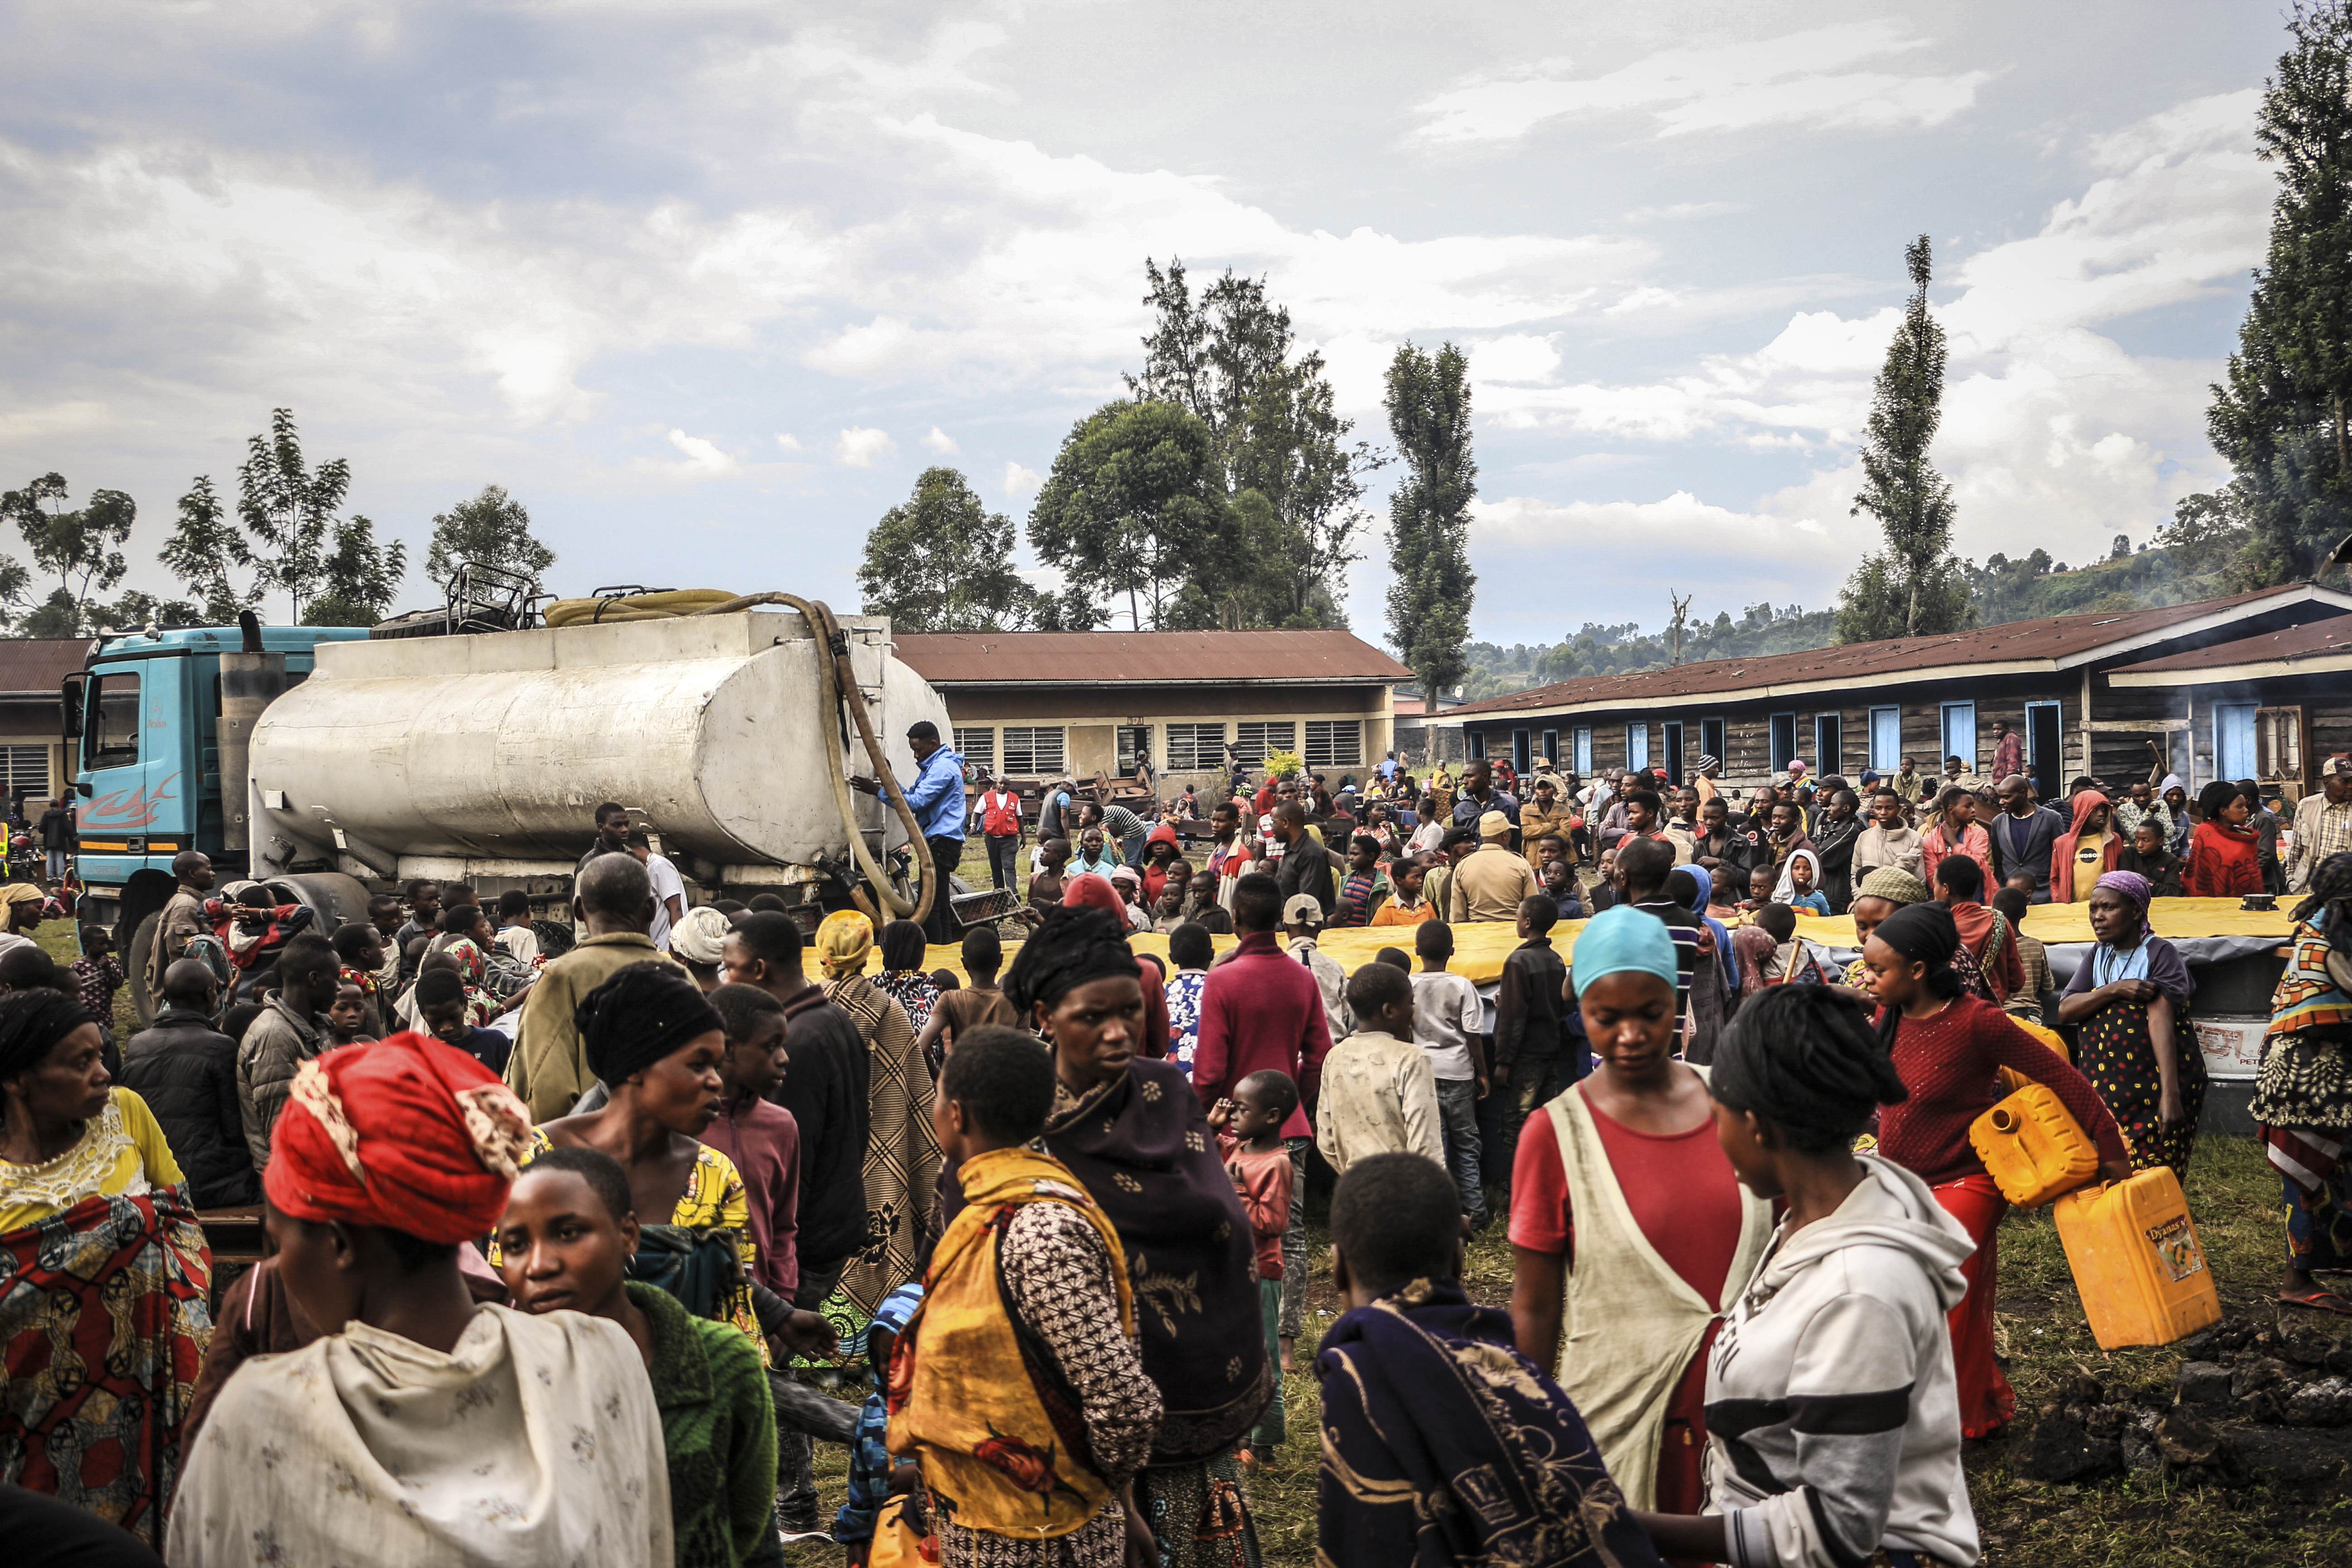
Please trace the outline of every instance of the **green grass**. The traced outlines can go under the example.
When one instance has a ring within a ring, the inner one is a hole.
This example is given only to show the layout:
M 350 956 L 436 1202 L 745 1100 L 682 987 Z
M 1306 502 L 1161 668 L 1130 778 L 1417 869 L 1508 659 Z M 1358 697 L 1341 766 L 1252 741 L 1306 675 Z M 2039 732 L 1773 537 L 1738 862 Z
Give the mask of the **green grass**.
M 2180 1356 L 2167 1348 L 2100 1352 L 2088 1331 L 2052 1216 L 2046 1210 L 2011 1214 L 2001 1229 L 2000 1331 L 2005 1370 L 2020 1397 L 2016 1433 L 1987 1443 L 1968 1460 L 1971 1496 L 1985 1539 L 1985 1563 L 2001 1568 L 2137 1568 L 2167 1563 L 2208 1568 L 2332 1568 L 2352 1559 L 2352 1497 L 2324 1500 L 2261 1489 L 2189 1489 L 2137 1478 L 2110 1478 L 2078 1486 L 2051 1486 L 2016 1479 L 2010 1467 L 2032 1419 L 2061 1378 L 2085 1371 L 2112 1386 L 2169 1387 Z M 2229 1314 L 2269 1317 L 2284 1243 L 2278 1184 L 2250 1138 L 2201 1139 L 2187 1183 L 2193 1215 Z M 1311 1268 L 1306 1330 L 1285 1392 L 1290 1434 L 1276 1468 L 1259 1472 L 1246 1484 L 1266 1568 L 1309 1568 L 1314 1560 L 1318 1394 L 1311 1370 L 1313 1348 L 1336 1311 L 1328 1268 L 1328 1237 L 1318 1207 L 1309 1215 Z M 1465 1263 L 1465 1288 L 1476 1301 L 1507 1306 L 1511 1281 L 1511 1251 L 1498 1225 L 1474 1240 Z M 828 1516 L 845 1494 L 844 1452 L 819 1446 L 819 1476 Z M 834 1561 L 811 1552 L 807 1563 Z

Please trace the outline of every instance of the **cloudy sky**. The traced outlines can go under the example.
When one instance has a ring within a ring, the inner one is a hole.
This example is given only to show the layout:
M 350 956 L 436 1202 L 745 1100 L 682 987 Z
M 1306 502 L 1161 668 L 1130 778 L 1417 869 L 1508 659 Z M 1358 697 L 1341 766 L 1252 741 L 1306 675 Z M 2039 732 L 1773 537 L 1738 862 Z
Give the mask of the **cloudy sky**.
M 2202 416 L 2261 255 L 2272 181 L 2251 150 L 2259 85 L 2283 45 L 2275 0 L 1429 5 L 1055 0 L 949 7 L 896 3 L 225 4 L 0 3 L 0 485 L 51 470 L 138 499 L 132 586 L 167 587 L 151 558 L 192 475 L 232 486 L 244 439 L 290 405 L 313 454 L 353 462 L 352 504 L 421 555 L 432 515 L 491 481 L 509 487 L 561 557 L 551 584 L 784 587 L 851 605 L 863 531 L 935 461 L 961 467 L 989 502 L 1022 517 L 1065 432 L 1139 363 L 1145 258 L 1259 273 L 1326 359 L 1359 435 L 1385 442 L 1379 375 L 1398 342 L 1462 342 L 1474 359 L 1482 498 L 1472 538 L 1479 637 L 1550 642 L 1585 621 L 1661 623 L 1671 587 L 1707 615 L 1760 600 L 1824 605 L 1874 533 L 1851 508 L 1854 441 L 1904 290 L 1903 245 L 1930 234 L 1952 369 L 1938 458 L 1958 485 L 1960 552 L 2098 556 L 2116 531 L 2146 540 L 2179 498 L 2219 478 Z M 1347 598 L 1358 629 L 1378 637 L 1386 573 L 1377 520 Z

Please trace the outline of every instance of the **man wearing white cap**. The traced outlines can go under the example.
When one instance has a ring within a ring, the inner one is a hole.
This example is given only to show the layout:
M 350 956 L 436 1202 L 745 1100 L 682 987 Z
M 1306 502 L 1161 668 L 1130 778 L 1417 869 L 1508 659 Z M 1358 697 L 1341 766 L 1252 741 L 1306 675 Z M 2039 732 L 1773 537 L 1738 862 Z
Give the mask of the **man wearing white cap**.
M 2297 801 L 2293 822 L 2293 844 L 2286 870 L 2287 888 L 2299 892 L 2307 885 L 2312 870 L 2330 855 L 2352 849 L 2352 757 L 2339 752 L 2327 758 L 2319 768 L 2322 790 Z
M 1527 859 L 1508 849 L 1512 823 L 1499 810 L 1484 813 L 1477 821 L 1481 847 L 1460 863 L 1450 879 L 1447 892 L 1450 921 L 1516 921 L 1521 902 L 1542 889 Z

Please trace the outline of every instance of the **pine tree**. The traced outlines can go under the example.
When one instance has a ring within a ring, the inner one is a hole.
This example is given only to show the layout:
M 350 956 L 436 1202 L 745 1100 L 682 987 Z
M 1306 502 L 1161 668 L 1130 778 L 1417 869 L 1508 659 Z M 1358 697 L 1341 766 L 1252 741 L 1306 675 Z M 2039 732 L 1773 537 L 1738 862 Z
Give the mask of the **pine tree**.
M 1476 496 L 1476 466 L 1471 451 L 1471 395 L 1465 355 L 1449 342 L 1432 356 L 1410 343 L 1399 347 L 1387 374 L 1384 402 L 1392 435 L 1408 474 L 1391 497 L 1390 553 L 1394 580 L 1387 595 L 1391 638 L 1431 700 L 1462 682 L 1467 666 L 1465 649 L 1475 578 L 1467 560 L 1468 508 Z
M 2233 466 L 2251 537 L 2231 575 L 2247 588 L 2309 577 L 2352 526 L 2352 8 L 2343 0 L 2296 4 L 2287 20 L 2293 42 L 2267 87 L 2256 126 L 2257 153 L 2274 166 L 2279 182 L 2265 265 L 2258 271 L 2238 351 L 2229 362 L 2227 384 L 2216 386 L 2207 422 L 2213 445 Z
M 1914 290 L 1877 380 L 1860 458 L 1865 484 L 1851 512 L 1872 514 L 1881 523 L 1886 548 L 1864 559 L 1842 593 L 1837 635 L 1843 643 L 1933 635 L 1961 629 L 1974 622 L 1963 568 L 1950 549 L 1954 508 L 1950 486 L 1927 459 L 1940 420 L 1940 400 L 1947 361 L 1946 334 L 1929 312 L 1927 292 L 1932 271 L 1929 239 L 1923 234 L 1905 253 Z

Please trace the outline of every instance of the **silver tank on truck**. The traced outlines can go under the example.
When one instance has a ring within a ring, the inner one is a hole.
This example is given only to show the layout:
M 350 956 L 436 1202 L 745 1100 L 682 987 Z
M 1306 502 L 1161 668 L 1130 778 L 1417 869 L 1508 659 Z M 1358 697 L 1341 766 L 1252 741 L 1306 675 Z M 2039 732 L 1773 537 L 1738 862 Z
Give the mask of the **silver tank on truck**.
M 569 874 L 593 835 L 591 812 L 605 800 L 622 804 L 659 835 L 664 852 L 705 886 L 758 888 L 812 883 L 853 860 L 845 805 L 872 857 L 906 839 L 903 822 L 879 801 L 842 789 L 841 776 L 873 772 L 856 732 L 836 746 L 826 731 L 840 721 L 824 698 L 824 647 L 798 611 L 755 609 L 740 613 L 474 635 L 321 644 L 312 675 L 271 701 L 254 727 L 248 750 L 253 855 L 263 873 L 324 859 L 355 877 L 504 879 Z M 851 669 L 893 773 L 909 782 L 918 769 L 904 733 L 919 719 L 950 731 L 944 700 L 891 651 L 887 619 L 842 617 Z

